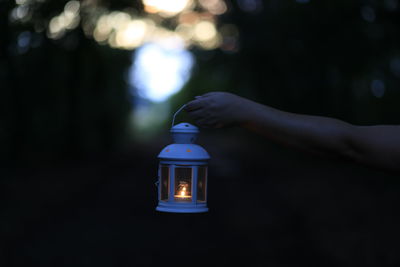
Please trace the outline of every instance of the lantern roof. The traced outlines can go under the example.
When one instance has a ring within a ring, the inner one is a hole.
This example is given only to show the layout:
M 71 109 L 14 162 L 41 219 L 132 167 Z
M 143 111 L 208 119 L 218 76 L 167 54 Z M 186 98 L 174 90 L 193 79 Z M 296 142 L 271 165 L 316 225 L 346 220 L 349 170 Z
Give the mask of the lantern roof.
M 200 146 L 196 144 L 170 144 L 162 150 L 158 156 L 158 158 L 166 160 L 181 160 L 192 161 L 201 160 L 201 161 L 210 159 L 210 157 L 206 150 Z

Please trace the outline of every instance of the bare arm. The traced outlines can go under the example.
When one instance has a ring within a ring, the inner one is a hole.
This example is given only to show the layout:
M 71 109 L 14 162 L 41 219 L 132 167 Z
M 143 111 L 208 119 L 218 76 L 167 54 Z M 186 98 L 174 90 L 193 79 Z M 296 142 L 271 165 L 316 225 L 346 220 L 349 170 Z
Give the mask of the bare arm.
M 201 127 L 222 127 L 230 125 L 237 125 L 258 133 L 276 142 L 312 153 L 332 157 L 339 157 L 365 164 L 389 170 L 400 171 L 400 126 L 355 126 L 339 120 L 325 117 L 303 115 L 286 112 L 266 106 L 232 94 L 219 92 L 213 92 L 197 98 L 193 101 L 189 102 L 186 109 L 194 118 Z

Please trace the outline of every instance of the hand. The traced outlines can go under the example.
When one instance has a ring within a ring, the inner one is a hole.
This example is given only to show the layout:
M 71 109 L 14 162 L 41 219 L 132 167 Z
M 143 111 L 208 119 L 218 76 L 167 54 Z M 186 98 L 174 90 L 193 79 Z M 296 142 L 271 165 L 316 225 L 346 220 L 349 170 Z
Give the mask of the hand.
M 246 118 L 245 113 L 249 100 L 230 93 L 220 92 L 212 92 L 201 96 L 197 96 L 196 99 L 190 102 L 186 105 L 185 109 L 191 117 L 195 119 L 197 125 L 208 128 L 219 128 L 241 124 Z

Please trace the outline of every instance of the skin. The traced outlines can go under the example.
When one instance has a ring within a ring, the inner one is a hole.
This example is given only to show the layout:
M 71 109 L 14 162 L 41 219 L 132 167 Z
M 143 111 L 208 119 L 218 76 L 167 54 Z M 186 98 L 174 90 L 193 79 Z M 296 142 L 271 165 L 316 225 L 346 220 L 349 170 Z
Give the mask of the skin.
M 333 158 L 342 158 L 366 165 L 398 173 L 400 172 L 400 125 L 357 126 L 333 118 L 296 114 L 283 111 L 267 106 L 233 94 L 222 92 L 212 92 L 198 97 L 186 105 L 185 109 L 200 127 L 215 128 L 238 126 L 260 134 L 273 141 L 311 153 Z

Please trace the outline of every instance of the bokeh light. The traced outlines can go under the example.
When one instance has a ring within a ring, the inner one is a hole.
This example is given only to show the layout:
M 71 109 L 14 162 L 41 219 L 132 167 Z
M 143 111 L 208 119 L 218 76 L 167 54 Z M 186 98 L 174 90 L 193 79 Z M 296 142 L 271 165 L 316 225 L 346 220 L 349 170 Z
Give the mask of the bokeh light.
M 183 40 L 176 38 L 172 38 L 163 43 L 148 43 L 137 49 L 133 66 L 131 70 L 130 82 L 133 87 L 141 97 L 157 102 L 165 101 L 169 97 L 180 90 L 189 78 L 194 61 L 193 57 L 190 52 L 186 51 L 183 45 Z
M 360 12 L 363 19 L 368 22 L 374 22 L 376 18 L 375 10 L 371 7 L 369 6 L 365 6 L 361 8 Z
M 140 102 L 133 103 L 134 125 L 141 127 L 159 120 L 159 115 L 156 119 L 153 115 L 160 111 L 160 104 L 164 113 L 169 113 L 169 98 L 181 90 L 190 77 L 194 62 L 194 58 L 190 50 L 194 49 L 205 50 L 219 49 L 228 53 L 235 53 L 239 51 L 239 32 L 234 24 L 224 24 L 219 21 L 219 16 L 230 12 L 230 7 L 225 0 L 142 0 L 142 11 L 135 7 L 127 7 L 123 9 L 112 9 L 99 1 L 84 1 L 70 0 L 63 4 L 59 3 L 57 13 L 40 18 L 33 18 L 35 8 L 49 4 L 44 0 L 15 0 L 16 5 L 9 14 L 9 21 L 14 24 L 27 24 L 31 23 L 32 31 L 22 31 L 15 39 L 15 51 L 19 54 L 27 53 L 30 49 L 39 46 L 46 37 L 71 50 L 76 48 L 76 36 L 68 33 L 80 27 L 87 39 L 92 39 L 100 45 L 122 50 L 132 51 L 133 58 L 132 65 L 129 71 L 129 83 L 131 87 L 133 97 Z M 256 12 L 262 8 L 262 2 L 255 0 L 241 2 L 242 7 L 251 12 Z M 153 114 L 152 118 L 140 115 L 146 113 Z
M 196 41 L 200 41 L 200 42 L 204 41 L 208 41 L 214 38 L 217 34 L 214 24 L 208 21 L 203 21 L 196 24 L 196 25 L 194 29 L 194 37 Z
M 138 46 L 143 42 L 146 32 L 146 27 L 147 27 L 146 23 L 142 20 L 133 20 L 125 25 L 124 28 L 119 31 L 118 32 L 116 36 L 116 42 L 118 46 L 119 47 L 130 48 L 134 48 Z
M 48 37 L 52 39 L 58 39 L 62 37 L 67 30 L 71 30 L 75 28 L 79 25 L 80 19 L 79 13 L 80 9 L 80 3 L 77 1 L 70 1 L 65 4 L 64 11 L 57 16 L 53 17 L 50 21 L 48 31 Z
M 248 13 L 258 13 L 262 11 L 263 7 L 263 2 L 260 0 L 237 0 L 238 6 L 244 11 Z
M 221 0 L 199 0 L 199 2 L 201 6 L 212 14 L 215 15 L 219 15 L 224 14 L 227 10 L 227 6 L 225 2 Z
M 239 49 L 239 31 L 235 25 L 231 24 L 225 24 L 227 25 L 223 25 L 220 29 L 220 33 L 222 37 L 222 41 L 221 48 L 223 51 L 233 53 L 238 51 Z
M 371 82 L 371 87 L 370 85 L 371 92 L 374 96 L 378 98 L 382 98 L 384 96 L 385 92 L 386 91 L 384 82 L 381 80 L 376 79 Z
M 161 15 L 161 16 L 168 17 L 173 16 L 181 12 L 186 9 L 191 8 L 189 7 L 193 4 L 192 0 L 167 0 L 169 1 L 161 0 L 143 0 L 144 8 L 145 6 L 145 11 L 151 13 L 157 13 Z
M 31 33 L 28 31 L 23 31 L 25 32 L 21 32 L 18 36 L 17 43 L 17 50 L 19 54 L 21 54 L 26 53 L 29 49 L 31 42 Z
M 51 17 L 40 20 L 36 18 L 32 20 L 35 5 L 44 5 L 45 1 L 16 0 L 16 5 L 9 14 L 9 20 L 13 23 L 27 23 L 32 22 L 34 31 L 38 33 L 46 31 L 48 38 L 55 40 L 65 37 L 67 32 L 80 26 L 87 37 L 92 38 L 100 44 L 107 45 L 118 49 L 133 50 L 147 43 L 177 35 L 184 40 L 184 46 L 188 49 L 195 47 L 207 50 L 220 48 L 225 51 L 238 52 L 237 38 L 238 34 L 222 35 L 221 30 L 225 25 L 219 25 L 218 17 L 229 11 L 227 3 L 223 0 L 171 0 L 167 1 L 159 0 L 142 0 L 144 12 L 140 13 L 135 9 L 111 10 L 93 1 L 80 1 L 72 0 L 67 2 L 60 13 Z M 262 2 L 254 0 L 239 1 L 239 4 L 247 10 L 258 9 L 262 8 Z

